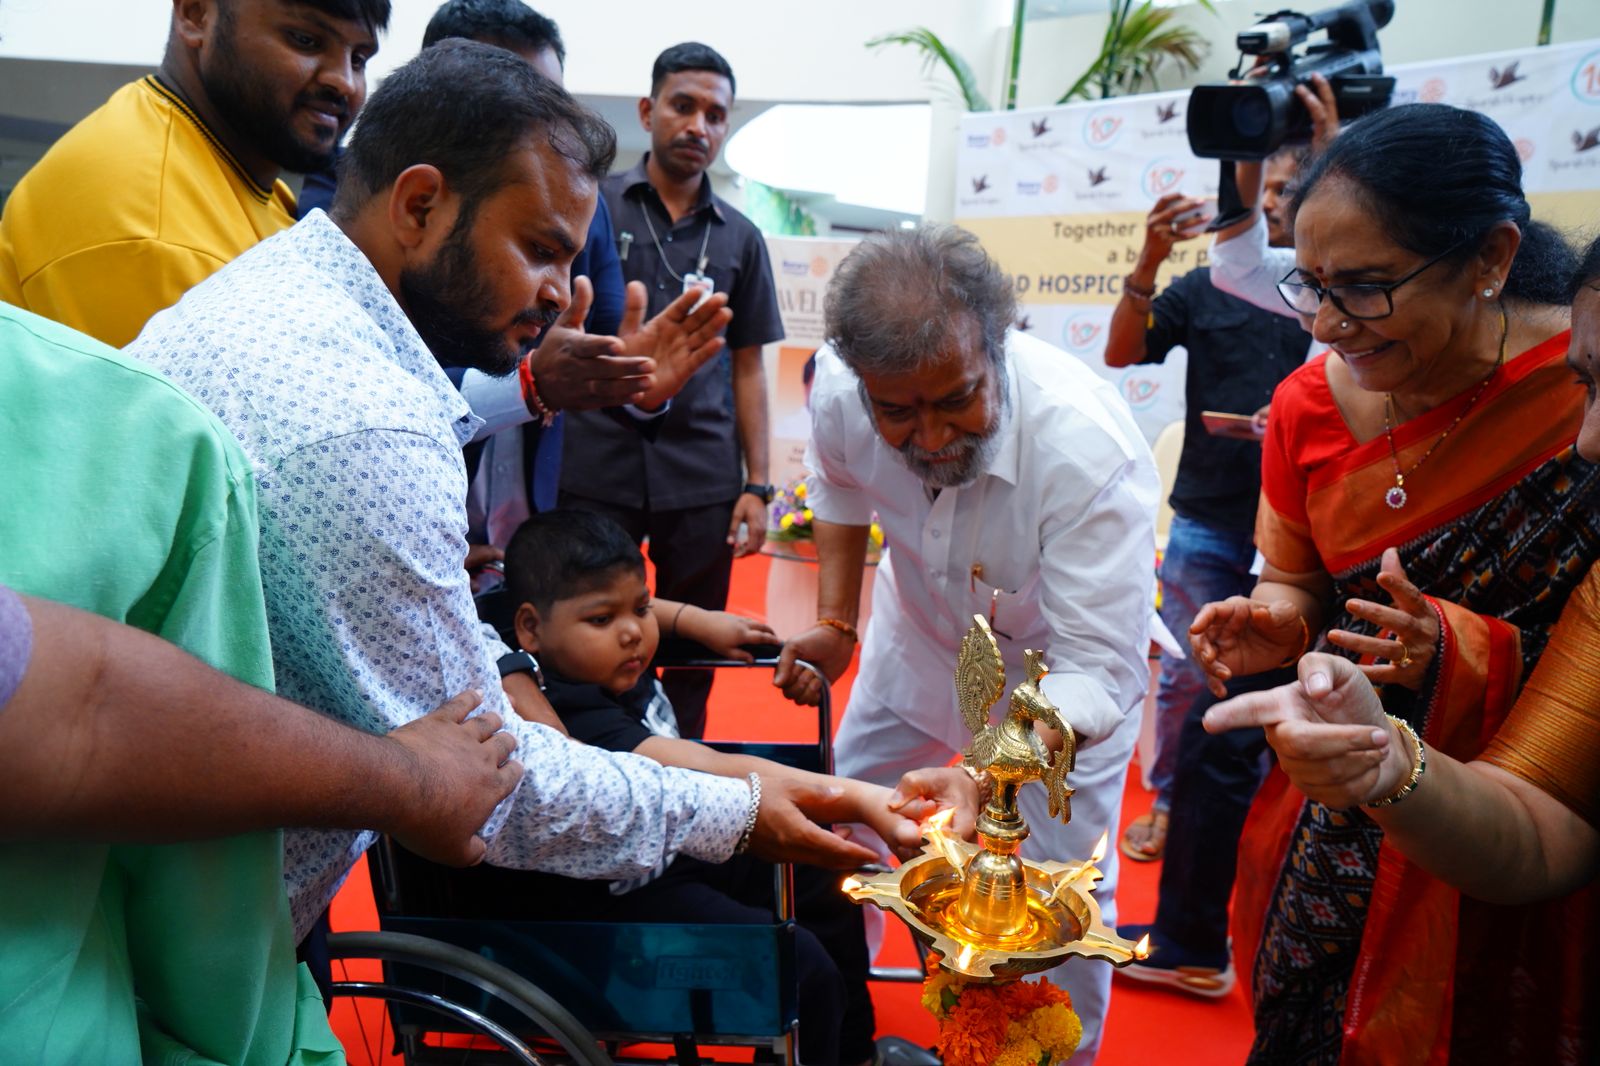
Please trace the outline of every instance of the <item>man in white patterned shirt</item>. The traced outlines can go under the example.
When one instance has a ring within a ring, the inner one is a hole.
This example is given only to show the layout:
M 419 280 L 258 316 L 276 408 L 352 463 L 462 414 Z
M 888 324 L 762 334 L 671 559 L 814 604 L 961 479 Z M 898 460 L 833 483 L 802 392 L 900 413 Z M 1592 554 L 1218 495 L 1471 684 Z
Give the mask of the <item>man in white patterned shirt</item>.
M 666 768 L 637 756 L 604 754 L 516 716 L 498 685 L 497 662 L 509 650 L 479 630 L 464 569 L 466 484 L 460 449 L 480 424 L 440 367 L 461 365 L 506 374 L 537 333 L 569 304 L 569 264 L 581 245 L 615 141 L 611 129 L 510 52 L 461 40 L 436 45 L 391 75 L 367 105 L 347 151 L 332 218 L 320 211 L 249 251 L 153 320 L 128 351 L 160 368 L 215 412 L 243 443 L 259 482 L 262 571 L 280 694 L 373 732 L 386 732 L 453 692 L 476 687 L 518 738 L 525 779 L 483 828 L 488 862 L 592 878 L 637 877 L 677 852 L 717 863 L 745 844 L 754 854 L 849 867 L 875 855 L 808 822 L 827 819 L 833 796 L 776 778 L 750 783 Z M 298 934 L 306 933 L 372 835 L 301 830 L 286 834 L 286 875 Z M 525 674 L 511 674 L 524 715 L 549 709 Z

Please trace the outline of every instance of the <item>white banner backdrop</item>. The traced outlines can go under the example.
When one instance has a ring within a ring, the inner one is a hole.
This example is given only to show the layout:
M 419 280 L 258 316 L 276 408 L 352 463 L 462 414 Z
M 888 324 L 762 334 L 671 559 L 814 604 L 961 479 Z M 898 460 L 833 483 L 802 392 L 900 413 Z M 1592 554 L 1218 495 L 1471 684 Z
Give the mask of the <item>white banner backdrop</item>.
M 781 488 L 804 476 L 804 453 L 810 430 L 808 405 L 813 354 L 824 342 L 823 303 L 826 289 L 838 265 L 857 243 L 854 239 L 772 236 L 766 238 L 786 338 L 765 348 L 765 365 L 768 372 L 771 480 Z
M 1189 153 L 1185 125 L 1187 90 L 1024 111 L 976 113 L 964 117 L 957 159 L 956 222 L 973 231 L 1015 280 L 1022 327 L 1084 360 L 1121 387 L 1148 437 L 1182 416 L 1186 353 L 1174 349 L 1164 364 L 1118 369 L 1105 368 L 1102 357 L 1107 323 L 1143 240 L 1144 218 L 1153 202 L 1168 191 L 1215 197 L 1218 164 Z M 1525 184 L 1536 215 L 1586 238 L 1600 225 L 1600 39 L 1570 44 L 1396 67 L 1396 102 L 1441 102 L 1482 111 L 1501 124 L 1519 148 L 1525 167 Z M 1204 240 L 1179 246 L 1158 280 L 1163 287 L 1173 275 L 1207 263 Z

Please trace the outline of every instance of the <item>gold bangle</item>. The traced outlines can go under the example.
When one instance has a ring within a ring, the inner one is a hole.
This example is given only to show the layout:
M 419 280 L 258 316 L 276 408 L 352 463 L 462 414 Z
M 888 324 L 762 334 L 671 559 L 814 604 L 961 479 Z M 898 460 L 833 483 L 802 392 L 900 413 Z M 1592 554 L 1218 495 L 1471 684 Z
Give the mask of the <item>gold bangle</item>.
M 1276 668 L 1284 668 L 1294 664 L 1310 650 L 1312 639 L 1311 631 L 1302 613 L 1297 617 L 1302 627 L 1302 639 L 1299 649 L 1279 663 Z
M 859 643 L 859 637 L 855 627 L 844 621 L 837 619 L 824 617 L 817 620 L 817 625 L 832 628 L 844 634 L 853 642 Z
M 1393 715 L 1386 715 L 1401 734 L 1410 741 L 1413 749 L 1412 767 L 1407 781 L 1397 790 L 1387 797 L 1366 803 L 1367 807 L 1376 809 L 1390 806 L 1408 797 L 1417 787 L 1426 769 L 1426 752 L 1424 744 L 1407 722 Z

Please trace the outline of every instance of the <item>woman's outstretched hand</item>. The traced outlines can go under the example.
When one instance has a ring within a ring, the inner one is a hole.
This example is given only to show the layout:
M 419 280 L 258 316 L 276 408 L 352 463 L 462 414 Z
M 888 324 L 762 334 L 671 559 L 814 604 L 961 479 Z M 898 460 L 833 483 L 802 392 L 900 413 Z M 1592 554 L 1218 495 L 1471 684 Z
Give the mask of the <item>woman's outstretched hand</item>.
M 1420 691 L 1438 644 L 1441 626 L 1434 607 L 1409 579 L 1400 563 L 1397 550 L 1391 547 L 1384 552 L 1377 582 L 1392 597 L 1393 607 L 1357 598 L 1347 601 L 1347 608 L 1352 615 L 1379 627 L 1379 636 L 1373 637 L 1337 629 L 1328 632 L 1329 642 L 1358 654 L 1386 660 L 1358 667 L 1372 682 L 1382 684 L 1398 684 Z
M 1297 681 L 1271 690 L 1244 694 L 1208 709 L 1203 725 L 1211 733 L 1261 726 L 1291 782 L 1311 799 L 1333 808 L 1351 808 L 1394 793 L 1410 773 L 1412 753 L 1384 712 L 1372 684 L 1355 664 L 1332 654 L 1313 653 L 1300 658 Z
M 1220 698 L 1226 695 L 1225 683 L 1234 677 L 1259 673 L 1276 667 L 1308 645 L 1306 626 L 1298 608 L 1286 599 L 1267 604 L 1240 595 L 1202 606 L 1189 630 L 1191 646 L 1213 694 Z

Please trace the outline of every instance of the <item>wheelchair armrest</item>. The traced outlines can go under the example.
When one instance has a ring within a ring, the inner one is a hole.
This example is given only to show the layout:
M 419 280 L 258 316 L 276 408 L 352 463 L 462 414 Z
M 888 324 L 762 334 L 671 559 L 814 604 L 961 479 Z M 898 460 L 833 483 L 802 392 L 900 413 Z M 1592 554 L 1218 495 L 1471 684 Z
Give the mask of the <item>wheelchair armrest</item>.
M 748 663 L 736 660 L 725 659 L 700 643 L 683 638 L 664 638 L 659 646 L 653 665 L 665 669 L 736 667 L 753 666 L 775 666 L 781 650 L 781 644 L 767 643 L 742 645 L 740 649 L 754 656 L 755 661 Z

